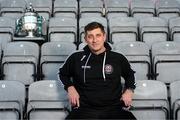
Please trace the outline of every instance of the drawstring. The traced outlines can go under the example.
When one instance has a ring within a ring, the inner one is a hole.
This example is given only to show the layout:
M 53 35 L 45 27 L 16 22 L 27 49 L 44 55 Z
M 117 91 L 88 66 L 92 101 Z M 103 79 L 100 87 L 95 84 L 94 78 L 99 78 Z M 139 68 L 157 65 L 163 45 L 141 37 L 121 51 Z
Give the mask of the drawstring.
M 86 82 L 85 77 L 85 75 L 87 64 L 91 56 L 91 53 L 90 53 L 86 61 L 84 68 L 84 84 Z
M 103 62 L 102 72 L 104 81 L 106 81 L 105 70 L 104 72 L 105 68 L 105 64 L 106 58 L 106 53 L 105 51 Z

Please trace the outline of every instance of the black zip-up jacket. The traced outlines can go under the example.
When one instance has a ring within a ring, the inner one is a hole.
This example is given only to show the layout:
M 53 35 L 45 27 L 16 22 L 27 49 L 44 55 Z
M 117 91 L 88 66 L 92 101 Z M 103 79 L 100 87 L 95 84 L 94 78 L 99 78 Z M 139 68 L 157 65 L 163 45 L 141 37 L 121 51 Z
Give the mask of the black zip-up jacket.
M 69 56 L 62 67 L 59 71 L 59 76 L 66 90 L 70 86 L 74 86 L 79 94 L 80 96 L 80 106 L 97 107 L 103 107 L 115 105 L 120 105 L 120 100 L 122 93 L 121 77 L 125 78 L 125 88 L 135 89 L 135 84 L 134 71 L 132 70 L 128 61 L 122 54 L 111 51 L 111 47 L 106 43 L 105 44 L 106 51 L 98 55 L 92 53 L 88 47 L 89 46 L 85 46 L 83 51 L 76 52 Z

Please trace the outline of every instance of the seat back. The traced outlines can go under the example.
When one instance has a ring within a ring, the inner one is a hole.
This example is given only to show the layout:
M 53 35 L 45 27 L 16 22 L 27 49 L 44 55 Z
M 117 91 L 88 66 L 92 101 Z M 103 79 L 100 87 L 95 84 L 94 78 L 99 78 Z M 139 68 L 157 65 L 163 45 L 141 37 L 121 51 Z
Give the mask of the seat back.
M 53 120 L 63 120 L 66 116 L 68 114 L 69 104 L 66 91 L 64 89 L 60 81 L 52 80 L 45 80 L 41 81 L 35 82 L 29 86 L 29 95 L 27 112 L 28 116 L 28 119 L 32 120 L 34 119 Z
M 48 43 L 44 43 L 41 48 L 41 58 L 40 62 L 41 72 L 42 78 L 40 79 L 51 79 L 56 80 L 60 79 L 58 77 L 58 73 L 59 69 L 66 59 L 72 52 L 76 51 L 76 47 L 73 43 L 61 42 L 50 42 Z
M 23 114 L 25 103 L 25 93 L 26 95 L 25 89 L 25 85 L 23 83 L 16 81 L 11 81 L 1 80 L 0 83 L 0 114 L 0 120 L 9 120 L 7 119 L 16 120 L 22 120 L 23 118 Z
M 170 39 L 173 41 L 178 41 L 179 43 L 180 39 L 180 17 L 174 17 L 176 18 L 171 18 L 169 21 L 169 25 L 170 35 Z

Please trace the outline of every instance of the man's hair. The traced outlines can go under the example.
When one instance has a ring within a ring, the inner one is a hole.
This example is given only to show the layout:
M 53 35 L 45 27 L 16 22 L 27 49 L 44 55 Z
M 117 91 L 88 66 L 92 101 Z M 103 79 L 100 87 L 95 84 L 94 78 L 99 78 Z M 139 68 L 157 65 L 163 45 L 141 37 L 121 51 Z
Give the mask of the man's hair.
M 86 31 L 90 31 L 95 29 L 100 28 L 103 33 L 105 33 L 104 26 L 101 24 L 97 22 L 92 22 L 88 24 L 87 24 L 84 29 L 85 30 L 85 34 L 88 32 Z

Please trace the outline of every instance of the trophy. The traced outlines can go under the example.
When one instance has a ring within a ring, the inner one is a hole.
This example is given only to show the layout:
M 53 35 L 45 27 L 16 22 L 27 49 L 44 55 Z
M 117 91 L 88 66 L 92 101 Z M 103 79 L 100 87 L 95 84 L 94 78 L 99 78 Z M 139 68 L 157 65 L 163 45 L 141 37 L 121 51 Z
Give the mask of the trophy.
M 16 23 L 16 27 L 15 34 L 16 36 L 25 37 L 41 37 L 43 34 L 43 29 L 41 28 L 44 28 L 43 25 L 45 21 L 45 19 L 41 16 L 39 16 L 37 12 L 34 9 L 31 3 L 30 3 L 29 7 L 26 7 L 24 15 L 19 19 L 17 19 Z

